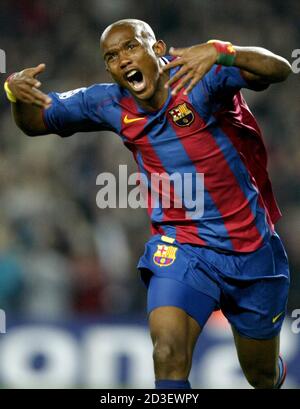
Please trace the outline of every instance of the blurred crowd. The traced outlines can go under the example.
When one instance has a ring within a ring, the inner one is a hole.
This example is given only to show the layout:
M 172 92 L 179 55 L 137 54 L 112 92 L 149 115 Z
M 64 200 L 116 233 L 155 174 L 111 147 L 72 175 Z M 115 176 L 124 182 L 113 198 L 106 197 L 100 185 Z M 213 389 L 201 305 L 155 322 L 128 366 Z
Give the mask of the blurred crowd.
M 145 301 L 145 289 L 139 278 L 136 263 L 150 234 L 149 222 L 144 209 L 99 209 L 96 204 L 97 191 L 96 178 L 100 172 L 111 172 L 117 175 L 119 164 L 128 164 L 130 171 L 136 171 L 133 161 L 117 136 L 109 132 L 84 134 L 80 133 L 66 139 L 53 135 L 31 138 L 25 136 L 12 121 L 9 103 L 1 92 L 0 122 L 0 307 L 13 315 L 58 319 L 81 315 L 115 315 L 144 313 Z M 64 91 L 109 80 L 104 68 L 99 49 L 99 37 L 104 28 L 112 22 L 122 18 L 139 18 L 148 21 L 159 37 L 164 39 L 169 46 L 186 46 L 216 38 L 227 40 L 239 45 L 255 45 L 265 47 L 291 60 L 291 51 L 300 47 L 300 3 L 296 0 L 277 1 L 243 0 L 185 0 L 140 1 L 136 0 L 71 0 L 1 0 L 0 17 L 0 48 L 6 51 L 8 74 L 44 62 L 47 70 L 41 77 L 43 91 Z M 293 74 L 287 81 L 259 94 L 246 90 L 244 94 L 263 131 L 269 154 L 269 168 L 276 196 L 283 213 L 277 228 L 287 248 L 293 277 L 289 309 L 300 308 L 300 143 L 298 133 L 300 126 L 300 74 Z

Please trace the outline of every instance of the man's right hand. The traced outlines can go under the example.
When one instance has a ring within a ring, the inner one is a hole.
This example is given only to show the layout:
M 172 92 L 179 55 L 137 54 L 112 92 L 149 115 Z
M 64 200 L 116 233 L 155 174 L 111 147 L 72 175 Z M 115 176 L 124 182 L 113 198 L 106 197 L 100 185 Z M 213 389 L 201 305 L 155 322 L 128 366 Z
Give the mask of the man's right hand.
M 41 82 L 35 77 L 45 70 L 45 64 L 40 64 L 37 66 L 32 68 L 28 68 L 21 71 L 15 74 L 10 78 L 9 83 L 9 87 L 11 91 L 18 101 L 28 104 L 31 104 L 46 109 L 50 107 L 52 102 L 48 95 L 45 94 L 38 89 L 41 85 Z

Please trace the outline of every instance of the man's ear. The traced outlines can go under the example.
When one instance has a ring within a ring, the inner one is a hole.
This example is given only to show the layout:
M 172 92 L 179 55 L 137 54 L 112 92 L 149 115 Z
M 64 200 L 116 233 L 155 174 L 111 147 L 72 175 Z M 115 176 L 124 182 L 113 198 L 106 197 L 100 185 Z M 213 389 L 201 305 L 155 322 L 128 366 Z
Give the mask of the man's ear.
M 166 53 L 167 47 L 164 41 L 162 40 L 157 40 L 152 47 L 154 52 L 157 57 L 161 57 L 165 55 Z

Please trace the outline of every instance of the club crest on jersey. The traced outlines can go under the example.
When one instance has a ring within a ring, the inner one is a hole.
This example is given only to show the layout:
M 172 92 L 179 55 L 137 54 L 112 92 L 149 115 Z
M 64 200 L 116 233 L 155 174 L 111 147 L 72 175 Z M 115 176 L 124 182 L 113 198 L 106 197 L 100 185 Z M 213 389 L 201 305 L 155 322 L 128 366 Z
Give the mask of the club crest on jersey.
M 188 107 L 186 103 L 182 103 L 177 106 L 169 111 L 170 116 L 171 115 L 173 122 L 177 125 L 182 127 L 189 126 L 194 120 L 194 114 L 192 110 Z
M 177 247 L 171 246 L 161 245 L 157 245 L 157 249 L 155 253 L 154 252 L 153 260 L 155 264 L 161 267 L 166 267 L 172 265 L 176 258 L 176 253 L 178 249 Z

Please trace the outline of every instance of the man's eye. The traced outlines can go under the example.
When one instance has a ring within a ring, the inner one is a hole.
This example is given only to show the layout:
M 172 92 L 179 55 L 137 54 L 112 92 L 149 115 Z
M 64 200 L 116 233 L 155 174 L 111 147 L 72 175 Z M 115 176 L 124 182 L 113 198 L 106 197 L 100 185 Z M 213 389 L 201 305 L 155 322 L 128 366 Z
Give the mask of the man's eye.
M 134 44 L 128 44 L 127 48 L 130 49 L 132 49 L 136 47 L 136 45 Z
M 115 60 L 116 58 L 116 54 L 111 54 L 107 57 L 107 61 L 110 62 Z

